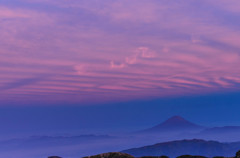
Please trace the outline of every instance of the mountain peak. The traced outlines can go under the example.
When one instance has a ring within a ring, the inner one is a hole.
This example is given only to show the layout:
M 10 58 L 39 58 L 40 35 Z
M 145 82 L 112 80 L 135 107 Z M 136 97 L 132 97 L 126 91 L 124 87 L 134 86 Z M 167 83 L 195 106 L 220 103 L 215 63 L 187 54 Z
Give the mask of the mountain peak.
M 162 123 L 151 128 L 144 131 L 156 132 L 171 131 L 175 132 L 180 131 L 189 131 L 203 129 L 203 127 L 193 123 L 187 120 L 180 116 L 173 116 Z
M 165 122 L 175 122 L 178 121 L 176 122 L 181 121 L 187 121 L 187 120 L 180 116 L 176 116 L 178 115 L 174 116 L 166 120 Z

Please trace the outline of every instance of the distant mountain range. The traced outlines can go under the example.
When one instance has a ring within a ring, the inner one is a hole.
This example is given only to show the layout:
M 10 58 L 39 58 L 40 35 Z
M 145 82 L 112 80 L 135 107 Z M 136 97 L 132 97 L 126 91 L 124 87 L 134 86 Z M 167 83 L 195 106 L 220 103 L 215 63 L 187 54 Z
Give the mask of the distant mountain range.
M 103 153 L 105 152 L 120 151 L 124 149 L 129 149 L 124 151 L 137 157 L 147 155 L 165 155 L 173 157 L 185 154 L 209 156 L 233 156 L 240 148 L 240 127 L 238 126 L 210 127 L 212 128 L 202 126 L 191 122 L 179 116 L 174 116 L 165 121 L 164 122 L 150 128 L 142 130 L 138 132 L 113 135 L 86 135 L 42 136 L 38 136 L 16 139 L 0 141 L 0 157 L 14 157 L 16 154 L 19 157 L 29 157 L 40 158 L 45 157 L 48 155 L 60 155 L 64 157 L 72 158 Z M 219 143 L 221 142 L 237 142 L 235 143 Z M 147 146 L 154 143 L 155 145 Z M 176 140 L 183 140 L 181 141 L 174 141 Z M 215 140 L 213 141 L 206 141 L 208 140 Z M 139 147 L 141 148 L 134 148 Z
M 217 134 L 224 133 L 235 133 L 235 132 L 239 133 L 240 131 L 240 126 L 226 126 L 222 127 L 215 127 L 206 129 L 203 131 L 202 132 L 202 133 L 209 134 L 214 134 L 219 133 Z
M 90 153 L 95 154 L 107 151 L 106 148 L 110 150 L 117 150 L 113 148 L 110 148 L 115 141 L 116 137 L 107 135 L 77 135 L 73 136 L 35 136 L 24 138 L 19 138 L 1 141 L 0 142 L 0 157 L 8 158 L 17 157 L 26 158 L 42 158 L 46 157 L 50 155 L 60 155 L 64 157 L 71 158 L 88 155 Z M 69 156 L 69 152 L 73 154 Z
M 196 139 L 192 139 L 194 140 L 185 140 L 175 141 L 160 143 L 154 145 L 146 146 L 138 148 L 134 148 L 126 150 L 121 151 L 121 152 L 130 154 L 136 157 L 147 156 L 156 156 L 165 155 L 171 157 L 169 158 L 176 157 L 182 155 L 200 155 L 208 157 L 220 156 L 231 157 L 229 156 L 234 156 L 236 152 L 240 149 L 240 142 L 232 143 L 222 143 L 215 141 L 208 141 Z

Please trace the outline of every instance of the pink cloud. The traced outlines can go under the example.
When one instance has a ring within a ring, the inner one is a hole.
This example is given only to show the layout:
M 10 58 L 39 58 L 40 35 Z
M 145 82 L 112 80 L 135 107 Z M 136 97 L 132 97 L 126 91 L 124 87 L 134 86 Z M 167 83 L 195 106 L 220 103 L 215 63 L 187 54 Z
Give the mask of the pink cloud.
M 43 7 L 36 10 L 28 6 L 22 7 L 1 6 L 0 17 L 1 22 L 0 39 L 0 90 L 0 100 L 10 102 L 13 98 L 22 102 L 45 102 L 70 102 L 83 103 L 123 100 L 140 99 L 192 94 L 208 93 L 238 89 L 236 85 L 240 83 L 239 47 L 240 33 L 233 26 L 223 25 L 217 20 L 223 17 L 208 13 L 197 7 L 193 1 L 180 3 L 172 2 L 162 2 L 153 0 L 147 1 L 143 0 L 123 1 L 82 1 L 65 0 L 53 1 L 48 0 L 40 1 L 31 1 L 23 0 L 27 3 L 45 3 L 50 9 L 55 8 L 54 13 Z M 238 4 L 234 1 L 214 3 L 205 1 L 205 5 L 211 4 L 218 8 L 235 15 L 240 14 L 232 4 Z M 36 82 L 24 83 L 38 76 Z M 193 15 L 190 8 L 195 8 L 197 13 Z M 65 8 L 66 12 L 60 12 L 61 8 Z M 8 86 L 12 84 L 17 86 Z
M 4 19 L 17 18 L 28 18 L 31 16 L 29 15 L 25 12 L 23 11 L 25 10 L 18 10 L 20 9 L 16 10 L 10 9 L 6 7 L 1 7 L 0 5 L 0 19 Z
M 221 0 L 215 0 L 211 1 L 206 1 L 206 2 L 211 4 L 212 5 L 216 5 L 216 6 L 229 12 L 240 13 L 240 2 L 235 0 L 227 0 L 229 1 Z
M 114 61 L 111 61 L 110 64 L 111 68 L 124 68 L 125 66 L 125 64 L 123 63 L 119 64 L 115 64 Z

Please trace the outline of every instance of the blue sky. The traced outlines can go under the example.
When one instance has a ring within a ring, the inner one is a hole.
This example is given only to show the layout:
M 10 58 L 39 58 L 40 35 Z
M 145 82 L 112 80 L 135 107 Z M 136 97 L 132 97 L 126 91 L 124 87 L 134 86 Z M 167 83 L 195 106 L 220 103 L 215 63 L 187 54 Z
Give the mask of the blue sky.
M 239 108 L 240 100 L 239 102 L 240 93 L 234 92 L 236 93 L 226 93 L 197 96 L 174 97 L 151 100 L 142 100 L 126 102 L 118 102 L 99 105 L 84 106 L 74 105 L 48 106 L 50 105 L 39 106 L 23 107 L 8 106 L 0 108 L 0 113 L 1 117 L 0 124 L 2 128 L 1 132 L 3 135 L 7 134 L 10 136 L 26 134 L 34 135 L 49 134 L 66 134 L 64 133 L 73 134 L 71 133 L 80 134 L 101 134 L 121 132 L 129 132 L 147 128 L 158 124 L 170 117 L 176 115 L 180 115 L 188 120 L 198 124 L 211 127 L 212 126 L 240 125 L 239 113 L 240 107 Z

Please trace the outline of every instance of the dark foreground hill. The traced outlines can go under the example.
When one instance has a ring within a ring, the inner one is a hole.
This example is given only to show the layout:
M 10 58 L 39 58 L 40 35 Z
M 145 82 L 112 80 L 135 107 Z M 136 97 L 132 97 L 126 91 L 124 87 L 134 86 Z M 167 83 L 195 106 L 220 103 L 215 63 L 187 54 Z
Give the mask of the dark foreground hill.
M 171 157 L 176 157 L 182 155 L 200 155 L 208 157 L 220 156 L 229 157 L 235 155 L 235 152 L 239 150 L 240 148 L 240 142 L 232 143 L 222 143 L 215 141 L 207 141 L 196 139 L 192 139 L 194 140 L 188 140 L 174 141 L 162 143 L 159 143 L 154 145 L 146 146 L 138 148 L 134 148 L 122 151 L 123 153 L 127 153 L 132 155 L 136 157 L 147 156 L 154 156 L 165 155 Z
M 129 154 L 124 153 L 120 152 L 111 152 L 107 153 L 104 153 L 96 155 L 84 157 L 82 158 L 135 158 L 135 157 Z M 207 158 L 207 157 L 199 155 L 181 155 L 177 157 L 175 158 Z M 167 156 L 161 155 L 163 156 L 150 156 L 136 157 L 139 158 L 170 158 Z M 239 151 L 234 155 L 236 156 L 228 157 L 227 158 L 240 158 L 240 151 Z M 49 157 L 47 158 L 61 158 L 63 157 L 53 156 L 51 156 Z M 225 158 L 227 157 L 221 156 L 217 156 L 215 157 L 212 158 Z
M 84 157 L 82 158 L 134 158 L 132 155 L 124 153 L 116 152 L 111 152 L 109 153 L 105 153 L 97 155 Z
M 135 158 L 135 157 L 129 154 L 118 152 L 108 152 L 110 153 L 105 153 L 91 156 L 83 157 L 84 158 Z M 155 156 L 157 157 L 153 156 L 146 156 L 142 157 L 138 157 L 141 158 L 169 158 L 166 156 Z
M 111 152 L 109 153 L 105 153 L 92 156 L 82 157 L 85 158 L 135 158 L 135 157 L 129 154 L 118 152 Z M 207 157 L 199 155 L 181 155 L 177 157 L 175 158 L 207 158 Z M 139 158 L 170 158 L 168 157 L 163 155 L 161 156 L 150 156 L 136 157 Z M 234 155 L 236 156 L 231 157 L 227 157 L 230 158 L 240 158 L 240 151 L 239 151 Z M 212 157 L 215 158 L 227 158 L 222 156 L 218 156 L 216 157 Z M 48 157 L 51 158 L 56 158 L 54 157 Z

